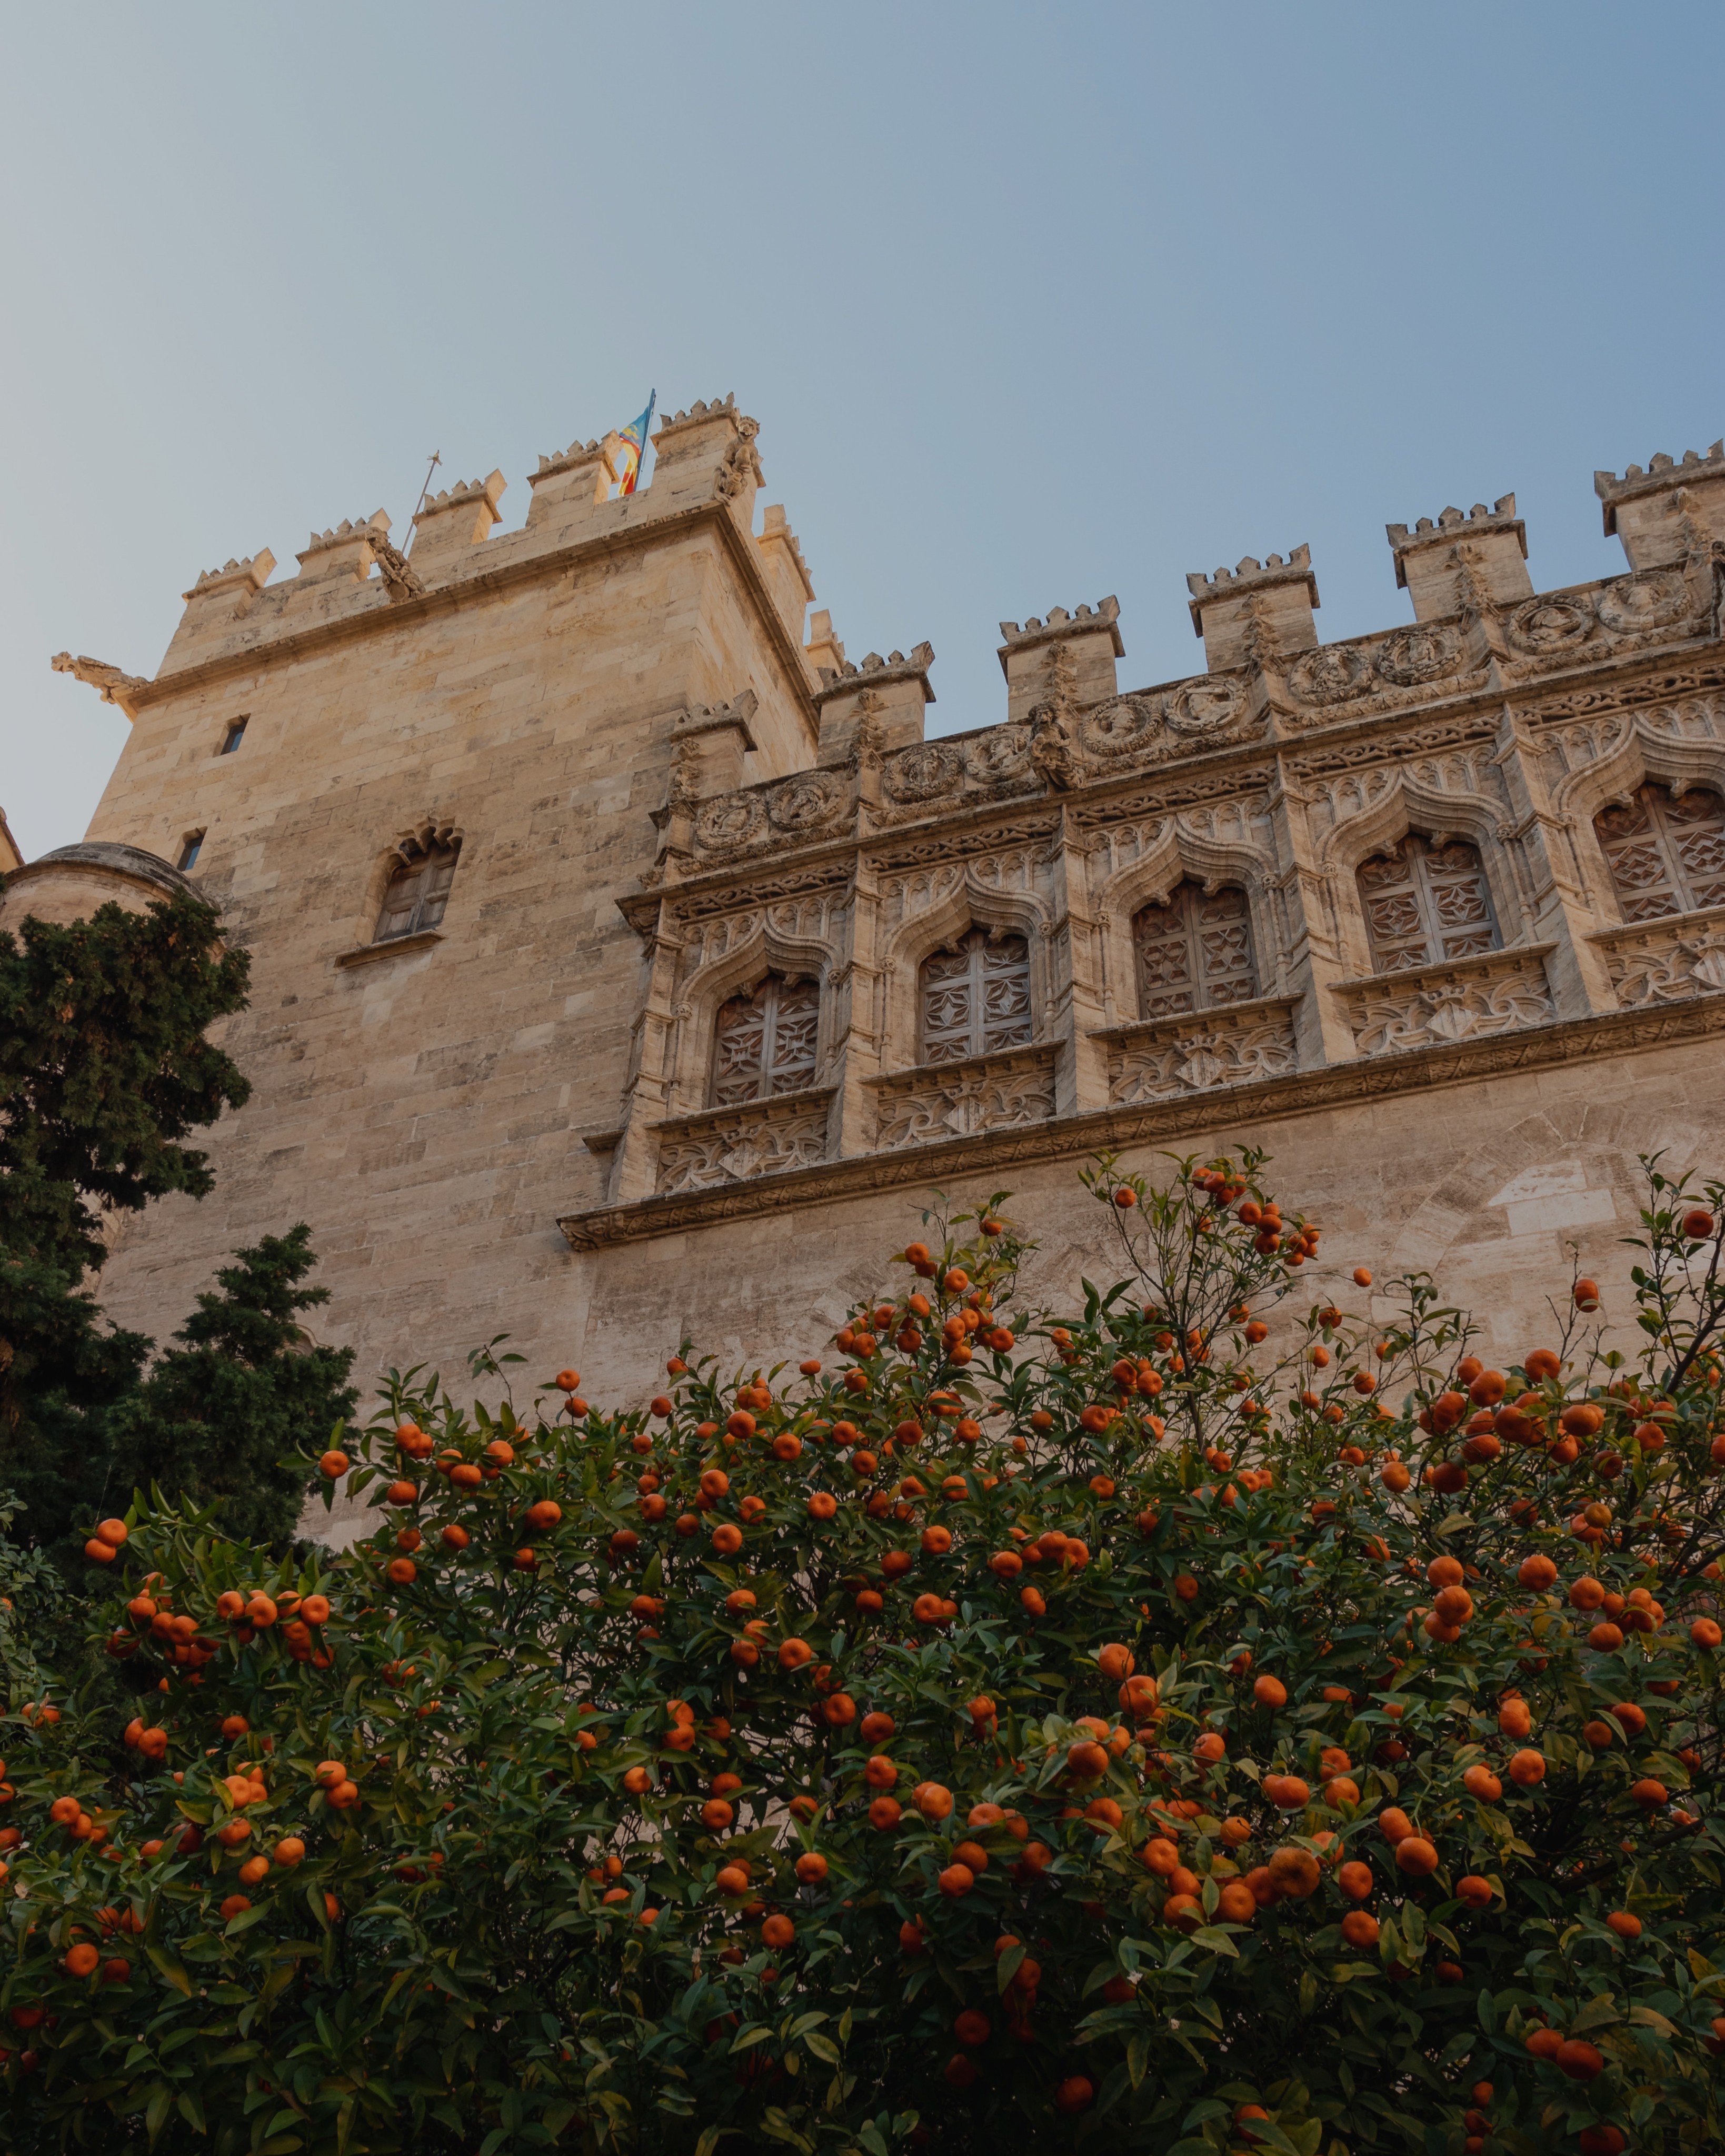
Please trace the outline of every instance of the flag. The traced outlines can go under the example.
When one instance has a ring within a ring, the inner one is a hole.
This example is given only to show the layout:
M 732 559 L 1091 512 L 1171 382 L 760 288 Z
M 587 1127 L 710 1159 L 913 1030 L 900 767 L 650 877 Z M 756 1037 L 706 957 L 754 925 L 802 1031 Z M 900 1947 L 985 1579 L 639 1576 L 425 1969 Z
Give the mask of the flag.
M 619 434 L 620 455 L 619 459 L 620 476 L 619 498 L 631 495 L 635 490 L 642 457 L 656 401 L 656 390 L 649 393 L 649 406 L 639 417 Z

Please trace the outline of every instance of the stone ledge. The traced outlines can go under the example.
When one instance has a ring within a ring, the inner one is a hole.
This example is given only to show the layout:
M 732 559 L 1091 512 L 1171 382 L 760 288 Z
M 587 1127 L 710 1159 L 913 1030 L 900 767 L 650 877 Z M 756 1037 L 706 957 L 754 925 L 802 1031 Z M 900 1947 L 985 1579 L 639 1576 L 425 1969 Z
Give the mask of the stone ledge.
M 1033 1126 L 830 1162 L 711 1191 L 670 1195 L 564 1216 L 557 1223 L 572 1250 L 583 1252 L 891 1188 L 949 1182 L 973 1173 L 996 1178 L 1004 1169 L 1142 1145 L 1184 1142 L 1204 1133 L 1518 1072 L 1640 1053 L 1725 1035 L 1725 994 L 1712 994 L 1669 1005 L 1604 1014 L 1471 1041 L 1364 1059 L 1250 1086 L 1224 1088 L 1147 1108 L 1119 1108 L 1052 1119 Z
M 378 941 L 353 948 L 339 955 L 333 963 L 339 968 L 352 968 L 403 953 L 428 949 L 444 940 L 444 932 L 436 928 Z

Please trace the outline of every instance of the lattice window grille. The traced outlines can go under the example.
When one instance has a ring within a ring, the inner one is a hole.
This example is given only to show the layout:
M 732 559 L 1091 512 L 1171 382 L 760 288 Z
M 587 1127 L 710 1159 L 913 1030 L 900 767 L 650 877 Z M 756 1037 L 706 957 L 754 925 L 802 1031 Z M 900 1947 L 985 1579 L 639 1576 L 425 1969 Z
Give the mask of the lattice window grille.
M 1362 864 L 1357 875 L 1375 973 L 1392 973 L 1480 954 L 1502 947 L 1480 855 L 1474 846 L 1459 839 L 1437 844 L 1412 834 L 1388 853 Z
M 1260 993 L 1248 901 L 1244 891 L 1229 886 L 1208 896 L 1189 880 L 1175 887 L 1166 903 L 1153 903 L 1137 914 L 1132 925 L 1140 1018 L 1158 1019 L 1250 1000 Z
M 820 996 L 818 983 L 769 974 L 750 989 L 728 1000 L 719 1010 L 716 1026 L 711 1098 L 714 1106 L 728 1106 L 801 1091 L 814 1083 Z
M 929 956 L 921 969 L 921 1060 L 927 1063 L 947 1063 L 1025 1045 L 1033 1038 L 1028 942 L 1022 935 L 998 935 L 978 927 L 953 945 Z
M 1625 921 L 1641 921 L 1725 903 L 1725 799 L 1711 789 L 1697 788 L 1676 795 L 1656 784 L 1642 786 L 1629 803 L 1609 807 L 1595 818 L 1594 825 Z

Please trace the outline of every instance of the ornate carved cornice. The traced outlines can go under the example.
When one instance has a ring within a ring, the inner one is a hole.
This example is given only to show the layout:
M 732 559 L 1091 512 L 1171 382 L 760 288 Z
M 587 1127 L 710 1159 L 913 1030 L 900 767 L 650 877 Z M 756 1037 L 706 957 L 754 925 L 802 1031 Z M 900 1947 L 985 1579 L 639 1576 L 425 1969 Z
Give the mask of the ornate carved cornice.
M 1250 1086 L 1224 1087 L 1147 1107 L 1120 1107 L 885 1153 L 870 1153 L 737 1183 L 721 1189 L 666 1197 L 567 1215 L 557 1223 L 572 1250 L 587 1252 L 781 1210 L 979 1174 L 998 1184 L 1002 1171 L 1127 1147 L 1188 1143 L 1200 1135 L 1515 1073 L 1642 1053 L 1725 1037 L 1725 995 L 1711 995 L 1524 1029 L 1492 1038 L 1360 1060 Z

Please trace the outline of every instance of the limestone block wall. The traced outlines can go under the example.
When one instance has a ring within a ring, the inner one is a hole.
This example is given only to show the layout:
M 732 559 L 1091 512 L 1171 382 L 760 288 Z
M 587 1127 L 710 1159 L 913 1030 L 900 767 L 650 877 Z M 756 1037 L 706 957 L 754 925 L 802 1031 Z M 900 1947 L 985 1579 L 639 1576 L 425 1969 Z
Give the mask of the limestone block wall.
M 614 501 L 606 441 L 542 459 L 525 530 L 496 530 L 501 473 L 438 496 L 400 553 L 382 516 L 312 536 L 296 577 L 272 581 L 267 552 L 199 578 L 162 670 L 149 682 L 85 659 L 59 660 L 136 716 L 90 838 L 172 866 L 195 836 L 194 877 L 254 957 L 253 1007 L 226 1032 L 255 1093 L 214 1135 L 215 1196 L 157 1208 L 124 1229 L 103 1291 L 116 1320 L 164 1334 L 233 1246 L 307 1218 L 333 1295 L 319 1335 L 357 1347 L 361 1374 L 426 1360 L 454 1377 L 468 1348 L 506 1331 L 537 1372 L 574 1363 L 601 1400 L 640 1386 L 686 1332 L 744 1361 L 809 1349 L 911 1229 L 927 1191 L 1014 1190 L 1044 1242 L 1029 1285 L 1053 1300 L 1106 1263 L 1074 1170 L 1086 1154 L 1270 1147 L 1281 1196 L 1327 1226 L 1325 1265 L 1428 1266 L 1488 1316 L 1494 1354 L 1528 1344 L 1576 1242 L 1588 1266 L 1620 1277 L 1640 1148 L 1717 1166 L 1725 1017 L 1725 839 L 1706 803 L 1725 794 L 1725 650 L 1720 648 L 1725 448 L 1598 482 L 1629 572 L 1558 593 L 1534 593 L 1512 495 L 1389 532 L 1412 624 L 1324 644 L 1307 550 L 1188 580 L 1206 672 L 1123 692 L 1115 601 L 1002 624 L 1003 716 L 930 740 L 931 649 L 848 661 L 824 613 L 802 643 L 811 581 L 782 511 L 755 521 L 757 429 L 726 400 L 667 420 L 651 485 Z M 929 1046 L 923 967 L 978 933 L 1024 949 L 1019 1036 L 954 1060 Z M 795 1086 L 721 1102 L 712 1087 L 721 1012 L 773 976 L 814 988 L 814 1045 Z M 1145 987 L 1144 918 L 1220 898 L 1241 959 L 1225 994 L 1152 1001 Z M 1684 827 L 1681 883 L 1650 899 L 1595 823 L 1652 785 Z M 1408 850 L 1470 867 L 1420 901 L 1437 947 L 1385 946 L 1371 866 Z M 373 941 L 388 878 L 421 847 L 459 847 L 445 911 L 423 932 Z

